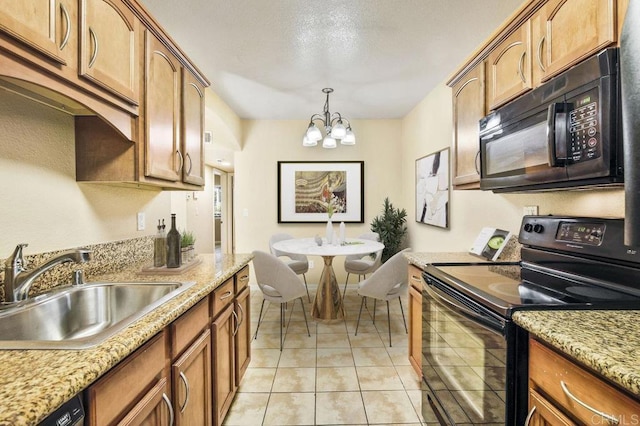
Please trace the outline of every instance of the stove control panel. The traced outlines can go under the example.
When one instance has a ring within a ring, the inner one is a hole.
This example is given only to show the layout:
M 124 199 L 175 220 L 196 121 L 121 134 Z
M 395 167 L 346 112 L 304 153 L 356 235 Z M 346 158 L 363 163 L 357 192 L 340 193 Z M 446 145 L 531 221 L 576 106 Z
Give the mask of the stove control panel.
M 575 253 L 579 255 L 588 255 L 603 258 L 617 259 L 636 264 L 640 264 L 640 248 L 628 247 L 623 244 L 624 224 L 623 219 L 556 216 L 524 216 L 519 235 L 519 242 L 526 246 L 551 250 Z

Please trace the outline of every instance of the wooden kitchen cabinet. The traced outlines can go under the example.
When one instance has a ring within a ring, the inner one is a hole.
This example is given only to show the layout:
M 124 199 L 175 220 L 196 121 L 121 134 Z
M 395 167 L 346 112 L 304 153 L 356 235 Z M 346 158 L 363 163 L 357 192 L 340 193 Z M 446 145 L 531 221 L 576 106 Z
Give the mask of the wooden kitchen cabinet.
M 165 332 L 161 331 L 158 335 L 144 345 L 93 384 L 85 391 L 86 421 L 89 426 L 100 426 L 120 424 L 138 425 L 143 424 L 154 424 L 167 425 L 173 421 L 173 411 L 171 405 L 166 364 L 167 356 L 167 337 Z M 163 420 L 156 423 L 152 420 Z
M 250 290 L 246 287 L 240 294 L 236 296 L 235 305 L 235 311 L 238 322 L 234 338 L 235 366 L 235 383 L 239 384 L 245 372 L 249 365 L 251 358 L 251 348 L 250 299 Z
M 180 66 L 174 55 L 166 48 L 164 44 L 150 32 L 146 30 L 145 35 L 145 136 L 145 176 L 171 181 L 178 181 L 184 164 L 184 159 L 180 150 Z
M 531 55 L 531 24 L 528 20 L 520 26 L 508 37 L 494 48 L 486 60 L 487 90 L 488 110 L 494 109 L 532 88 Z
M 204 124 L 204 111 L 205 105 L 204 88 L 193 75 L 187 70 L 182 68 L 182 134 L 181 147 L 184 158 L 184 163 L 182 177 L 184 182 L 196 185 L 204 185 L 204 154 L 203 150 Z
M 213 423 L 217 426 L 221 426 L 236 393 L 235 372 L 234 335 L 235 326 L 234 322 L 235 310 L 232 302 L 216 317 L 212 324 L 212 339 L 214 348 L 213 355 L 213 394 L 214 398 Z
M 76 34 L 77 28 L 77 3 L 69 0 L 4 0 L 0 12 L 0 29 L 41 54 L 61 65 L 75 65 L 77 54 Z
M 138 40 L 140 33 L 136 18 L 132 10 L 119 0 L 80 0 L 80 75 L 107 90 L 135 105 L 139 100 L 138 77 Z
M 453 168 L 453 177 L 452 182 L 455 189 L 470 189 L 479 187 L 479 120 L 486 115 L 485 103 L 485 74 L 483 64 L 478 64 L 466 73 L 452 86 L 453 106 L 453 142 L 452 146 Z
M 532 18 L 534 35 L 532 45 L 535 57 L 533 61 L 534 72 L 539 72 L 539 80 L 543 81 L 552 77 L 605 48 L 617 42 L 618 26 L 622 27 L 622 20 L 618 24 L 617 0 L 549 0 L 544 5 Z
M 408 268 L 409 286 L 409 335 L 408 344 L 409 360 L 412 366 L 418 375 L 422 378 L 422 291 L 424 284 L 422 276 L 422 269 L 410 264 Z
M 617 419 L 620 425 L 629 425 L 637 422 L 640 411 L 640 401 L 630 396 L 590 371 L 533 338 L 529 341 L 529 408 L 531 415 L 531 425 L 586 424 L 610 424 L 605 416 Z

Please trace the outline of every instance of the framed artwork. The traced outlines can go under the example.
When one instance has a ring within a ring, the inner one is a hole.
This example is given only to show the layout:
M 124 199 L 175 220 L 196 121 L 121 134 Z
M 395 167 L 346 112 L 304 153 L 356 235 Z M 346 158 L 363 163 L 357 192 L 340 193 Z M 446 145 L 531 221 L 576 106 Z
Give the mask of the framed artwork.
M 449 173 L 449 147 L 416 160 L 416 221 L 422 223 L 444 228 L 449 228 L 449 185 L 450 178 Z
M 278 223 L 299 223 L 328 222 L 328 209 L 332 208 L 334 212 L 331 218 L 333 222 L 364 223 L 364 161 L 340 161 L 334 162 L 326 161 L 312 162 L 296 161 L 290 162 L 278 161 Z

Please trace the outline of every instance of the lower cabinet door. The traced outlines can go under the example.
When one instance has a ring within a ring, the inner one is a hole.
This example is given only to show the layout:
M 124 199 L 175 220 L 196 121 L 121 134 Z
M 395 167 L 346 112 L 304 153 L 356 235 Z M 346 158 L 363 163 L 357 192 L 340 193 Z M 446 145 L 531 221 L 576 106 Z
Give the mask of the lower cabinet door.
M 212 364 L 213 382 L 213 408 L 214 417 L 213 421 L 215 426 L 221 426 L 225 416 L 228 411 L 236 391 L 234 349 L 234 333 L 236 326 L 234 304 L 229 304 L 216 318 L 212 324 L 213 358 Z
M 250 307 L 250 292 L 248 287 L 236 297 L 236 312 L 238 319 L 237 331 L 235 337 L 235 375 L 236 386 L 238 386 L 251 360 L 251 330 Z
M 524 425 L 529 426 L 576 426 L 577 424 L 567 417 L 563 413 L 544 397 L 534 390 L 530 388 L 529 393 L 529 415 Z
M 212 425 L 211 372 L 211 344 L 210 333 L 207 329 L 172 365 L 173 400 L 176 426 L 201 425 Z
M 168 396 L 169 390 L 167 380 L 163 376 L 158 382 L 134 407 L 121 421 L 116 424 L 119 426 L 168 426 L 174 424 L 174 410 L 172 409 L 171 402 Z
M 422 377 L 422 294 L 414 287 L 410 284 L 409 289 L 409 361 L 419 377 Z

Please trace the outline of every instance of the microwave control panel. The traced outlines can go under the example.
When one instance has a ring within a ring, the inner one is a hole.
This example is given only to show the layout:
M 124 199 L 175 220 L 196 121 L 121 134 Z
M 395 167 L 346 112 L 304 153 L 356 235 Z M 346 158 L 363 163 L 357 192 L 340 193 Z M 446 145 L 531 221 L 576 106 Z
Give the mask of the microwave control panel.
M 601 153 L 600 128 L 597 95 L 586 94 L 576 99 L 571 105 L 576 107 L 568 112 L 569 139 L 569 151 L 568 156 L 573 163 L 591 160 L 600 157 Z

